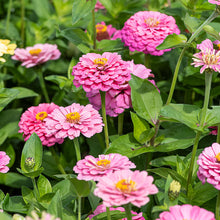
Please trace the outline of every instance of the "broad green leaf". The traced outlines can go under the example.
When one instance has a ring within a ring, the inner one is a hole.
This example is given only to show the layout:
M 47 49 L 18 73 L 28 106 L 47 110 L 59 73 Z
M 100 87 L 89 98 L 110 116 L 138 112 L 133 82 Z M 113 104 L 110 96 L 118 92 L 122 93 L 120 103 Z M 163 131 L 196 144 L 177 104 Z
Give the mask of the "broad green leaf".
M 74 192 L 76 196 L 79 197 L 87 197 L 90 193 L 91 189 L 91 185 L 90 182 L 82 180 L 78 180 L 77 178 L 71 178 L 70 180 L 74 189 L 73 194 Z
M 11 89 L 3 88 L 1 89 L 0 90 L 0 111 L 1 111 L 12 101 L 16 98 L 19 91 L 15 89 Z
M 156 47 L 156 49 L 161 50 L 177 47 L 183 47 L 185 46 L 187 41 L 187 37 L 184 35 L 180 34 L 178 35 L 174 33 L 175 34 L 168 35 L 163 42 L 164 43 L 162 43 Z
M 47 210 L 47 212 L 55 216 L 56 217 L 60 217 L 58 218 L 62 219 L 62 204 L 61 197 L 59 191 L 57 191 L 52 200 L 51 201 L 51 202 Z
M 18 93 L 16 99 L 20 99 L 25 98 L 38 96 L 38 94 L 31 90 L 26 88 L 20 87 L 14 87 L 12 88 L 18 90 Z
M 113 17 L 115 16 L 114 9 L 113 5 L 112 0 L 100 0 L 100 2 L 106 9 Z
M 115 211 L 110 211 L 111 219 L 111 220 L 115 220 L 124 219 L 126 216 L 125 212 L 122 212 L 118 210 L 113 210 Z M 108 213 L 104 212 L 102 213 L 101 213 L 95 216 L 95 219 L 98 220 L 106 220 L 107 218 L 107 214 Z
M 25 203 L 27 204 L 33 201 L 37 201 L 36 200 L 34 196 L 33 190 L 32 190 L 29 188 L 25 186 L 22 186 L 22 190 L 21 188 L 22 192 L 22 196 Z
M 206 116 L 205 125 L 205 127 L 207 127 L 219 124 L 220 122 L 220 106 L 212 106 L 211 108 L 213 109 L 208 109 Z
M 122 43 L 120 39 L 115 39 L 117 40 L 102 40 L 99 42 L 97 42 L 97 49 L 98 49 L 104 52 L 106 51 L 109 52 L 115 52 L 120 51 L 125 49 L 124 47 L 124 43 Z
M 14 77 L 8 74 L 0 73 L 0 81 L 3 81 L 8 80 Z
M 37 15 L 39 18 L 40 19 L 48 19 L 50 15 L 50 9 L 49 0 L 32 0 L 33 7 L 34 11 Z
M 40 175 L 37 182 L 38 189 L 40 196 L 41 197 L 46 194 L 49 193 L 53 192 L 52 191 L 52 188 L 50 183 L 48 179 L 42 175 Z
M 17 167 L 17 171 L 24 175 L 25 176 L 32 178 L 38 177 L 43 171 L 45 169 L 42 167 L 37 170 L 30 172 L 25 172 L 18 168 Z
M 22 151 L 21 162 L 21 167 L 22 171 L 27 173 L 39 170 L 40 166 L 41 168 L 43 149 L 42 144 L 40 139 L 36 133 L 33 133 L 30 137 L 26 142 Z M 29 161 L 32 164 L 28 165 Z
M 55 185 L 53 187 L 53 192 L 55 192 L 59 191 L 61 197 L 65 197 L 69 195 L 74 196 L 75 194 L 76 193 L 72 194 L 72 192 L 76 192 L 74 191 L 75 189 L 73 185 L 70 181 L 71 180 L 65 179 L 67 180 L 63 180 L 59 182 Z
M 132 75 L 132 79 L 129 82 L 129 83 L 131 87 L 131 93 L 132 105 L 137 114 L 148 121 L 148 122 L 154 126 L 156 124 L 158 117 L 160 111 L 163 103 L 160 95 L 156 87 L 146 79 L 142 79 L 136 76 Z
M 192 17 L 187 13 L 184 19 L 184 23 L 188 31 L 191 33 L 195 32 L 199 25 L 200 25 L 200 21 L 196 18 L 194 17 Z
M 60 90 L 61 88 L 62 90 L 68 81 L 68 79 L 66 77 L 58 75 L 51 75 L 44 78 L 47 80 L 55 83 L 59 86 Z
M 0 219 L 5 220 L 13 220 L 11 216 L 4 212 L 2 214 L 0 211 Z
M 203 28 L 204 31 L 213 37 L 218 40 L 220 40 L 220 38 L 219 34 L 214 28 L 209 25 L 205 25 Z

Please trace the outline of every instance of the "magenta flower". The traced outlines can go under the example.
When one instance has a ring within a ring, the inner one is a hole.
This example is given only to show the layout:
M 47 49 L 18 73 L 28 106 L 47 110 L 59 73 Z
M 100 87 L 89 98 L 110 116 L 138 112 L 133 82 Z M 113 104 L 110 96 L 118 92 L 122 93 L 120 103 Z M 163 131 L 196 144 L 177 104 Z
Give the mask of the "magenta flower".
M 4 151 L 0 151 L 0 173 L 7 173 L 9 171 L 9 167 L 8 167 L 5 165 L 9 164 L 10 158 Z
M 86 180 L 86 181 L 90 180 L 99 181 L 100 178 L 107 175 L 109 173 L 111 173 L 120 170 L 124 170 L 134 168 L 136 167 L 135 164 L 130 161 L 129 161 L 128 157 L 120 155 L 121 154 L 113 153 L 115 154 L 103 155 L 99 155 L 99 157 L 98 158 L 94 158 L 94 157 L 90 155 L 85 157 L 86 158 L 79 161 L 78 161 L 76 165 L 73 169 L 77 174 L 78 172 L 78 177 L 76 177 L 80 180 Z
M 91 219 L 97 215 L 101 213 L 106 212 L 106 207 L 102 204 L 98 206 L 93 213 L 94 214 L 92 214 L 88 216 L 89 218 L 90 219 Z M 137 213 L 133 211 L 130 212 L 135 215 L 134 217 L 133 215 L 132 220 L 142 220 L 146 219 L 142 216 L 142 211 L 141 213 Z M 122 207 L 118 207 L 116 208 L 110 207 L 110 211 L 118 210 L 122 212 L 125 212 L 125 209 Z M 127 218 L 122 218 L 124 219 L 120 219 L 123 220 L 127 220 Z
M 213 4 L 220 5 L 220 0 L 208 0 L 209 3 Z
M 159 219 L 155 219 L 158 220 L 198 220 L 215 220 L 214 214 L 211 212 L 197 206 L 193 206 L 188 204 L 183 204 L 185 205 L 176 205 L 172 207 L 170 207 L 170 211 L 165 211 L 160 214 Z
M 32 47 L 28 47 L 25 49 L 21 48 L 17 48 L 15 51 L 15 53 L 13 57 L 12 55 L 12 59 L 17 60 L 22 62 L 21 66 L 26 66 L 26 68 L 29 68 L 46 62 L 50 60 L 55 60 L 59 58 L 61 54 L 59 50 L 57 49 L 57 45 L 53 45 L 49 44 L 45 43 L 47 44 L 37 44 Z
M 97 2 L 95 6 L 95 10 L 96 12 L 101 9 L 105 9 L 105 7 L 97 0 Z
M 124 110 L 132 107 L 131 100 L 131 89 L 127 81 L 124 84 L 120 85 L 119 89 L 110 89 L 110 90 L 106 92 L 106 101 L 105 99 L 106 105 L 106 114 L 112 117 L 116 117 L 123 112 L 124 112 Z M 128 69 L 130 73 L 131 73 L 141 78 L 145 79 L 149 77 L 154 77 L 154 76 L 151 72 L 151 70 L 146 68 L 144 65 L 140 64 L 134 64 L 133 61 L 126 61 L 129 65 Z M 99 91 L 95 90 L 94 91 L 88 92 L 86 95 L 93 106 L 97 110 L 101 109 L 101 99 Z M 154 80 L 149 80 L 151 83 L 155 85 L 155 84 Z
M 114 40 L 118 38 L 121 38 L 120 33 L 122 33 L 118 30 L 112 27 L 112 25 L 106 25 L 105 22 L 101 22 L 101 23 L 96 24 L 96 39 L 99 41 L 104 40 L 102 39 Z
M 208 128 L 212 129 L 209 134 L 216 135 L 217 135 L 218 131 L 218 126 L 211 126 Z
M 213 44 L 210 39 L 205 39 L 201 44 L 197 45 L 197 49 L 201 50 L 200 52 L 193 55 L 194 56 L 192 65 L 193 65 L 196 67 L 202 66 L 201 70 L 200 68 L 200 73 L 202 73 L 207 69 L 211 69 L 215 71 L 216 72 L 220 72 L 220 50 L 216 50 L 213 48 Z
M 118 206 L 130 203 L 138 207 L 142 206 L 149 202 L 149 198 L 148 195 L 155 194 L 159 191 L 153 183 L 153 177 L 148 175 L 147 171 L 141 171 L 122 170 L 113 172 L 108 174 L 108 175 L 101 178 L 100 179 L 94 192 L 95 195 L 103 199 L 103 204 L 108 207 L 113 206 Z
M 120 85 L 125 83 L 125 82 L 130 80 L 130 73 L 128 69 L 129 64 L 121 59 L 121 56 L 116 53 L 105 52 L 102 55 L 93 53 L 89 53 L 81 57 L 77 65 L 73 67 L 72 75 L 74 75 L 74 79 L 73 82 L 76 87 L 82 86 L 85 91 L 88 92 L 95 90 L 107 91 L 110 89 L 119 89 Z
M 72 105 L 65 107 L 61 107 L 57 108 L 45 119 L 46 123 L 47 129 L 48 134 L 53 135 L 57 138 L 59 138 L 63 139 L 67 137 L 71 138 L 69 139 L 73 139 L 76 137 L 80 136 L 80 133 L 87 137 L 90 137 L 97 133 L 101 132 L 104 125 L 102 122 L 102 119 L 100 115 L 97 110 L 96 110 L 89 104 L 85 106 L 81 106 L 80 104 L 73 103 Z
M 212 146 L 208 147 L 207 146 L 199 156 L 197 162 L 199 166 L 199 169 L 197 173 L 198 177 L 202 182 L 204 185 L 205 181 L 206 181 L 211 184 L 217 189 L 220 190 L 220 179 L 219 175 L 220 169 L 220 145 L 217 143 L 213 143 Z
M 49 103 L 42 103 L 37 106 L 33 106 L 27 109 L 22 115 L 20 119 L 19 125 L 20 129 L 18 132 L 23 134 L 24 139 L 26 142 L 34 131 L 39 137 L 43 145 L 50 147 L 56 143 L 60 143 L 59 144 L 63 143 L 64 139 L 60 138 L 56 138 L 54 134 L 48 134 L 46 131 L 46 127 L 45 120 L 53 111 L 55 109 L 59 107 L 53 103 L 47 104 Z
M 125 44 L 125 46 L 128 46 L 130 51 L 140 51 L 146 53 L 144 54 L 149 54 L 159 56 L 163 54 L 167 51 L 169 51 L 172 49 L 158 50 L 155 48 L 162 43 L 167 36 L 174 33 L 179 34 L 180 32 L 175 22 L 175 20 L 172 16 L 168 16 L 159 12 L 151 11 L 141 11 L 136 13 L 132 16 L 126 21 L 122 30 L 121 29 L 122 40 Z

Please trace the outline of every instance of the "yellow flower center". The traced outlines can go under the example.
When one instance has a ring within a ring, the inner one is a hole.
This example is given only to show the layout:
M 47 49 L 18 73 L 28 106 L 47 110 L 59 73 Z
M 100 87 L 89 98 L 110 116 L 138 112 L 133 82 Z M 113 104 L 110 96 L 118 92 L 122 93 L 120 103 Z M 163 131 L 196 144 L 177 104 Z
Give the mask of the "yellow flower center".
M 161 22 L 159 21 L 155 18 L 150 17 L 146 19 L 145 18 L 145 23 L 150 27 L 154 27 L 159 26 L 157 25 Z
M 43 121 L 48 115 L 47 112 L 42 111 L 42 112 L 37 113 L 36 115 L 36 119 L 39 120 Z
M 98 58 L 93 61 L 95 65 L 102 66 L 103 66 L 107 63 L 108 59 L 106 58 Z
M 220 161 L 220 153 L 219 153 L 214 157 L 216 158 L 219 163 Z
M 77 112 L 71 112 L 67 114 L 66 117 L 66 121 L 70 122 L 71 123 L 78 123 L 80 119 L 80 114 Z
M 106 32 L 107 30 L 107 26 L 102 24 L 97 24 L 96 27 L 96 32 L 98 33 L 102 32 Z
M 42 50 L 38 48 L 34 49 L 29 50 L 29 53 L 33 56 L 38 56 L 39 54 Z
M 217 54 L 215 50 L 211 51 L 210 49 L 207 49 L 206 53 L 204 53 L 202 54 L 202 58 L 203 62 L 207 65 L 211 65 L 216 64 L 220 62 L 219 59 L 220 61 L 220 51 L 217 52 Z
M 124 193 L 131 193 L 132 191 L 136 191 L 136 183 L 134 181 L 130 180 L 123 179 L 119 181 L 116 183 L 116 188 L 120 191 Z
M 218 49 L 220 49 L 220 44 L 217 44 Z
M 112 162 L 106 159 L 103 159 L 96 162 L 98 163 L 95 163 L 99 166 L 103 167 L 104 168 L 108 168 L 110 163 Z

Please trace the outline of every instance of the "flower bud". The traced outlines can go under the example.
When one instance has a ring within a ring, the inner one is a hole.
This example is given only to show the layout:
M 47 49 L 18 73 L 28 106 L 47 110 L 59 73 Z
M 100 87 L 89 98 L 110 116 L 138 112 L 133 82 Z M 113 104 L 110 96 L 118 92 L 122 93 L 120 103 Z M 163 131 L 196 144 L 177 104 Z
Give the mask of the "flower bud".
M 12 218 L 14 220 L 24 220 L 26 219 L 22 216 L 18 214 L 14 214 Z
M 169 189 L 168 194 L 170 200 L 173 201 L 178 198 L 180 192 L 181 186 L 179 182 L 174 180 L 173 180 L 170 185 Z
M 25 165 L 29 168 L 31 169 L 32 168 L 35 166 L 35 159 L 32 157 L 27 157 L 25 161 Z

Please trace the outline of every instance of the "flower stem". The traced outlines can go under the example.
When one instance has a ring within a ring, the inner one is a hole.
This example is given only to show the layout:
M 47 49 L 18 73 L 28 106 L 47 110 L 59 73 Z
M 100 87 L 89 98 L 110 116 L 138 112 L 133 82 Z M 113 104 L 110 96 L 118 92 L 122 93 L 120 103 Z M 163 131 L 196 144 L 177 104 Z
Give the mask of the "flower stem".
M 124 113 L 122 113 L 118 115 L 118 134 L 119 136 L 123 134 L 123 127 L 124 117 Z
M 24 47 L 25 33 L 25 18 L 24 20 L 25 16 L 25 1 L 23 0 L 21 0 L 21 38 L 22 42 L 21 47 Z
M 93 8 L 92 12 L 92 16 L 93 30 L 93 48 L 95 51 L 96 47 L 96 30 L 95 15 L 95 11 Z
M 105 126 L 104 127 L 105 141 L 106 145 L 106 149 L 110 148 L 109 147 L 109 140 L 108 131 L 107 120 L 106 113 L 105 98 L 105 92 L 101 91 L 100 92 L 101 97 L 102 113 L 103 121 Z
M 110 208 L 108 207 L 106 207 L 107 219 L 107 220 L 111 220 Z
M 45 82 L 43 76 L 43 72 L 42 71 L 38 71 L 38 77 L 42 91 L 44 95 L 45 99 L 47 103 L 50 103 L 50 101 L 46 88 Z
M 220 124 L 218 124 L 217 129 L 217 143 L 219 143 L 220 145 Z
M 125 205 L 124 206 L 127 219 L 128 220 L 132 220 L 132 216 L 131 211 L 130 203 L 129 203 Z
M 36 183 L 35 178 L 31 178 L 33 185 L 34 191 L 33 189 L 34 195 L 37 201 L 39 200 L 40 196 Z
M 81 220 L 81 197 L 78 197 L 78 220 Z
M 176 67 L 175 69 L 173 78 L 170 91 L 168 97 L 166 104 L 167 105 L 171 102 L 173 95 L 177 79 L 181 63 L 185 52 L 187 47 L 184 47 L 181 53 L 177 62 Z M 204 26 L 208 24 L 219 15 L 218 11 L 216 9 L 207 19 L 192 35 L 187 42 L 187 44 L 191 43 L 198 35 L 202 30 Z
M 6 35 L 8 35 L 9 29 L 10 18 L 12 5 L 12 0 L 9 0 L 8 8 L 7 12 L 6 27 Z
M 77 161 L 81 160 L 81 156 L 79 142 L 77 137 L 76 137 L 73 139 L 74 143 L 75 149 Z
M 220 220 L 220 215 L 219 217 L 220 211 L 220 192 L 219 190 L 216 202 L 216 212 L 215 213 L 216 217 L 215 215 L 216 219 L 216 220 Z

